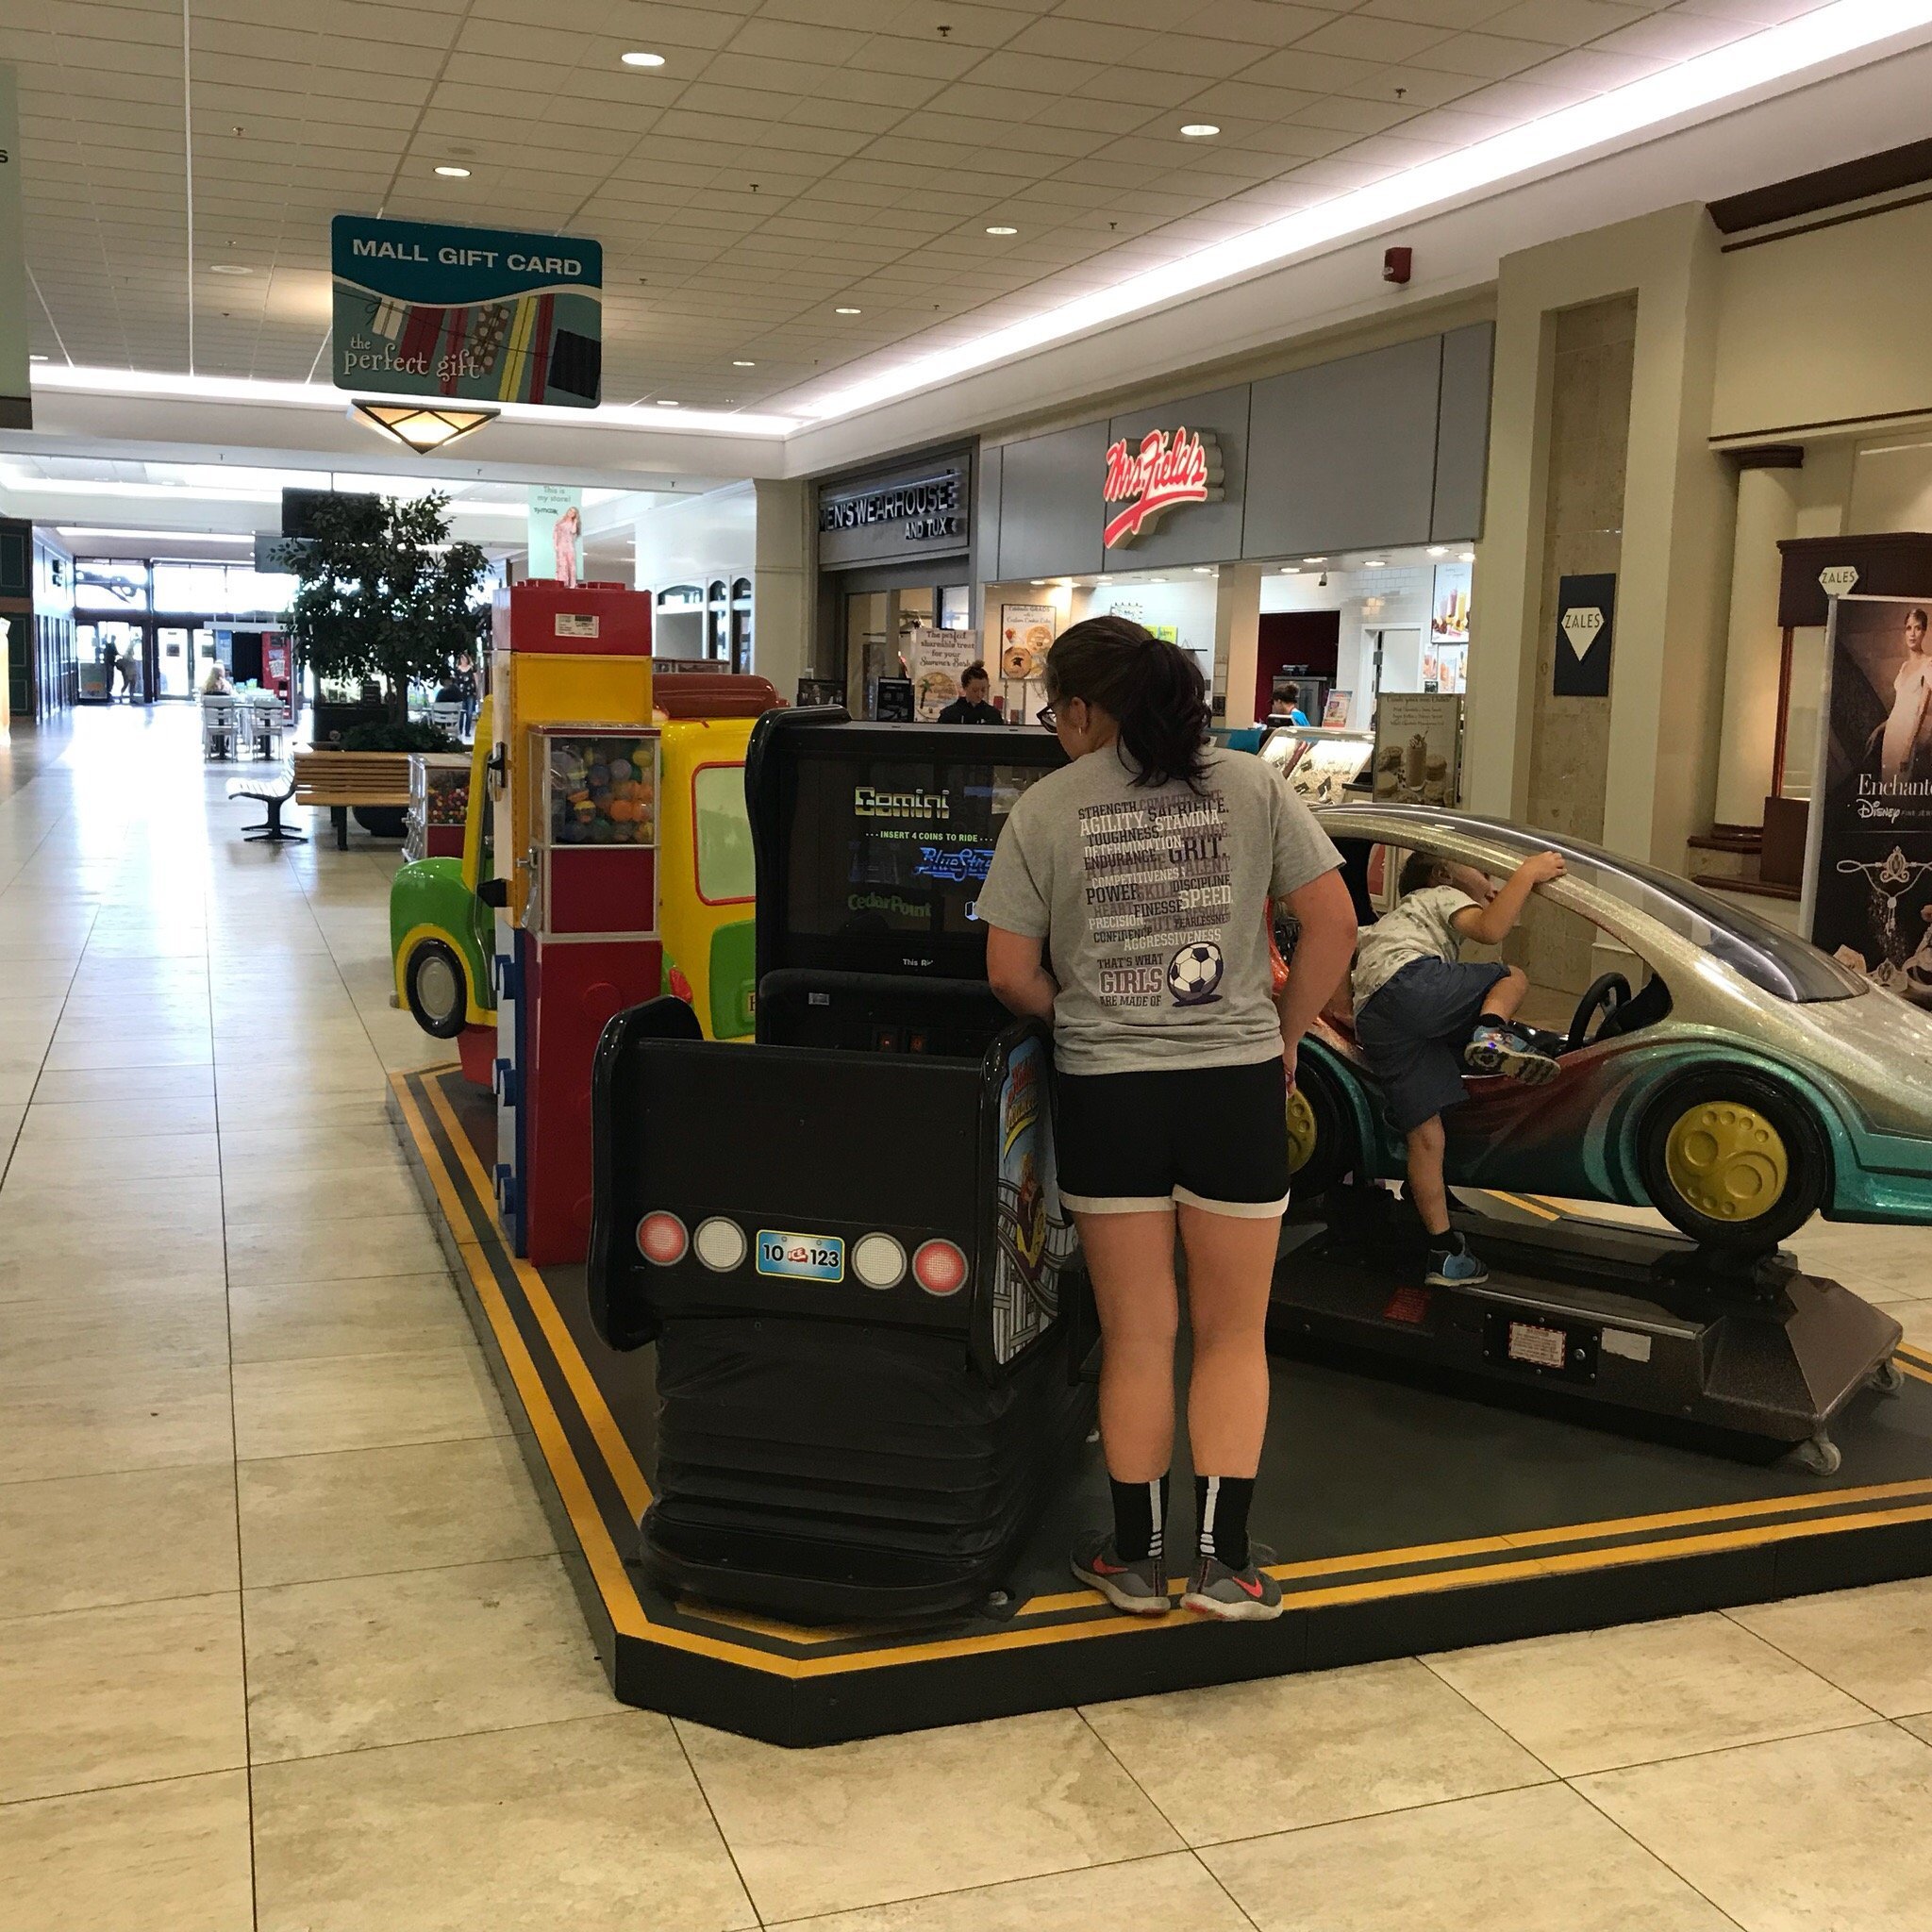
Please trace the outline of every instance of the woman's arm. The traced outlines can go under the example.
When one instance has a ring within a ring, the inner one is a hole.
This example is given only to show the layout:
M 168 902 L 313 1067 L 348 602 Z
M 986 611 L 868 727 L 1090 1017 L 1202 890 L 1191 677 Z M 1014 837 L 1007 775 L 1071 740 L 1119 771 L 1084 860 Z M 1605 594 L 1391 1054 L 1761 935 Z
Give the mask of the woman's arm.
M 1301 924 L 1287 984 L 1279 1002 L 1284 1058 L 1292 1075 L 1300 1039 L 1341 982 L 1350 966 L 1358 936 L 1354 905 L 1340 870 L 1329 870 L 1286 896 L 1285 904 Z
M 1052 1024 L 1057 984 L 1042 965 L 1043 941 L 990 925 L 988 929 L 987 972 L 993 992 L 1009 1010 L 1024 1017 L 1034 1017 Z

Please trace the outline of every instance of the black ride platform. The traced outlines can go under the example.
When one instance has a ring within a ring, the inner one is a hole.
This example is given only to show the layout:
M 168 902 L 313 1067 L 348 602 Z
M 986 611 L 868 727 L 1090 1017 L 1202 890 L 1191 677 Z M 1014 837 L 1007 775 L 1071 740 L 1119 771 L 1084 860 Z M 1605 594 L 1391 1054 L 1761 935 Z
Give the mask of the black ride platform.
M 792 1746 L 1653 1618 L 1932 1573 L 1932 1357 L 1902 1348 L 1900 1392 L 1860 1389 L 1832 1420 L 1843 1467 L 1823 1479 L 1730 1436 L 1657 1440 L 1526 1407 L 1496 1406 L 1432 1386 L 1358 1375 L 1329 1361 L 1279 1357 L 1254 1530 L 1275 1548 L 1289 1611 L 1271 1624 L 1211 1625 L 1177 1614 L 1144 1623 L 1117 1616 L 1068 1576 L 1064 1553 L 1076 1531 L 1105 1519 L 1106 1487 L 1096 1446 L 1087 1445 L 1049 1485 L 1050 1505 L 1003 1591 L 970 1614 L 899 1624 L 810 1627 L 667 1598 L 650 1588 L 634 1562 L 655 1460 L 653 1352 L 611 1353 L 591 1328 L 582 1269 L 536 1271 L 508 1253 L 491 1210 L 491 1102 L 452 1070 L 393 1076 L 391 1105 L 506 1399 L 619 1700 Z M 1176 1470 L 1174 1535 L 1185 1533 L 1187 1471 Z

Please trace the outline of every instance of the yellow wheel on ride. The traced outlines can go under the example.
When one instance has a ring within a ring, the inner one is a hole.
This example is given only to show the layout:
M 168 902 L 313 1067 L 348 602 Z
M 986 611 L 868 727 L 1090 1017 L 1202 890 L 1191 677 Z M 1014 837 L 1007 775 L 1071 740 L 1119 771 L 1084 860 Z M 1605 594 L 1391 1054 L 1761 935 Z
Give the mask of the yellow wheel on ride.
M 1783 1138 L 1766 1116 L 1749 1105 L 1715 1100 L 1699 1102 L 1680 1114 L 1670 1127 L 1665 1143 L 1666 1169 L 1674 1188 L 1691 1208 L 1713 1220 L 1739 1224 L 1757 1219 L 1774 1208 L 1783 1196 L 1790 1175 L 1790 1158 Z
M 1290 1091 L 1286 1102 L 1290 1174 L 1299 1174 L 1315 1154 L 1319 1141 L 1319 1131 L 1316 1114 L 1303 1091 L 1298 1087 Z
M 1746 1253 L 1767 1253 L 1831 1201 L 1831 1147 L 1811 1107 L 1781 1083 L 1750 1068 L 1698 1071 L 1669 1085 L 1647 1109 L 1638 1130 L 1638 1167 L 1651 1205 L 1694 1241 Z

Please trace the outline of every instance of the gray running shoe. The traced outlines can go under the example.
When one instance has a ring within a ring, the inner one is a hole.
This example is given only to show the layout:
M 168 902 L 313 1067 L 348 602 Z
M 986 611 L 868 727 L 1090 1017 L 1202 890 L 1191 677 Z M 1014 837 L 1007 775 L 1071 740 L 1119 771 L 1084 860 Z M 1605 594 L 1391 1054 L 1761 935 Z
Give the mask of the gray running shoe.
M 1504 1075 L 1532 1086 L 1545 1084 L 1556 1077 L 1559 1070 L 1557 1058 L 1542 1050 L 1537 1040 L 1517 1027 L 1477 1026 L 1462 1056 L 1465 1065 L 1476 1073 Z
M 1091 1535 L 1075 1547 L 1071 1558 L 1072 1572 L 1079 1581 L 1101 1593 L 1115 1608 L 1128 1615 L 1149 1616 L 1165 1614 L 1172 1609 L 1163 1557 L 1151 1557 L 1130 1564 L 1119 1556 L 1110 1533 Z
M 1259 1543 L 1250 1543 L 1250 1565 L 1239 1572 L 1208 1555 L 1198 1556 L 1180 1607 L 1185 1610 L 1225 1621 L 1266 1621 L 1280 1616 L 1285 1607 L 1280 1585 L 1263 1567 L 1274 1560 L 1274 1553 Z

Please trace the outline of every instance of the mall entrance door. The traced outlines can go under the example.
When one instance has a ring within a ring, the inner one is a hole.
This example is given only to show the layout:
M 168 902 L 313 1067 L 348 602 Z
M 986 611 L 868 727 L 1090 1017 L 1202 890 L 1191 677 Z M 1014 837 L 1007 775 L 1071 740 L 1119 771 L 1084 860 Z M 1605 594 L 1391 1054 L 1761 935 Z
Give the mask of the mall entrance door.
M 147 625 L 125 620 L 100 619 L 76 625 L 76 657 L 81 667 L 80 696 L 113 702 L 128 696 L 135 702 L 145 702 L 152 686 Z

